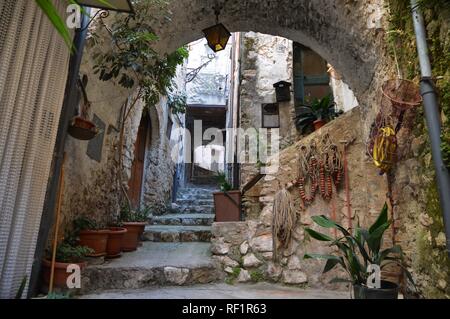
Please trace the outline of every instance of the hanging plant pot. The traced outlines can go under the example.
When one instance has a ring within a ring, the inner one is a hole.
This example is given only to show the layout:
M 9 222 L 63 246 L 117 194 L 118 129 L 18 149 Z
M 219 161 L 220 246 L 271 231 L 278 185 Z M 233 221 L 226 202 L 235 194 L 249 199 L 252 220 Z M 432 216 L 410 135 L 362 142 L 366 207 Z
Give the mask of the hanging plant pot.
M 69 125 L 68 132 L 71 136 L 77 139 L 82 140 L 90 140 L 94 138 L 99 132 L 97 126 L 96 128 L 96 124 L 91 121 L 90 121 L 79 116 L 75 116 L 71 121 Z
M 314 128 L 317 131 L 318 130 L 326 124 L 326 122 L 324 120 L 320 119 L 318 120 L 317 120 L 313 122 Z
M 384 96 L 390 100 L 392 106 L 397 109 L 404 111 L 418 106 L 422 103 L 422 99 L 419 88 L 414 82 L 408 80 L 398 79 L 392 79 L 385 82 L 382 88 L 382 92 Z

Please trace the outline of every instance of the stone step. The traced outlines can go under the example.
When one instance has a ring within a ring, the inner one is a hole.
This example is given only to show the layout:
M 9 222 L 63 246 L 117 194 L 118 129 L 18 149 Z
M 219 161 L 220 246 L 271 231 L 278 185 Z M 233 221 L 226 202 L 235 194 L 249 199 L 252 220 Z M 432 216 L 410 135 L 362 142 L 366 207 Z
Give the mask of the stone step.
M 177 213 L 180 214 L 214 214 L 214 205 L 203 205 L 199 206 L 193 205 L 182 205 L 172 204 L 172 210 Z
M 202 205 L 210 206 L 214 204 L 214 202 L 213 198 L 206 199 L 194 198 L 182 198 L 176 200 L 176 204 L 182 206 L 190 206 L 188 205 L 195 206 L 204 206 Z
M 101 265 L 90 265 L 82 271 L 82 294 L 108 290 L 121 289 L 139 289 L 160 286 L 178 286 L 209 283 L 223 280 L 223 276 L 211 259 L 210 244 L 206 243 L 154 243 L 146 242 L 134 252 L 126 253 L 120 258 L 107 261 Z
M 206 226 L 211 226 L 214 221 L 215 215 L 213 214 L 166 214 L 168 215 L 155 216 L 151 218 L 150 223 L 154 225 L 182 225 L 191 226 L 195 225 Z
M 156 242 L 209 242 L 211 238 L 211 226 L 199 226 L 157 225 L 148 225 L 145 229 L 143 236 L 143 240 L 147 241 Z

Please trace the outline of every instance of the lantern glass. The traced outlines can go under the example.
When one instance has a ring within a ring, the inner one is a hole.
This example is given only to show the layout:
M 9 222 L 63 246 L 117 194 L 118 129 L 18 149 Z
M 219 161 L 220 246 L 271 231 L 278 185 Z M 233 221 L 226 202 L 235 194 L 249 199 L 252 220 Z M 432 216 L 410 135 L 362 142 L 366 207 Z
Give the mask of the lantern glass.
M 231 35 L 231 34 L 226 28 L 223 24 L 220 23 L 215 25 L 204 30 L 203 31 L 208 43 L 208 45 L 214 52 L 218 52 L 224 50 L 228 42 Z
M 134 12 L 133 7 L 130 0 L 107 0 L 107 1 L 110 5 L 105 4 L 105 1 L 95 0 L 75 0 L 79 5 L 89 7 L 107 10 L 113 11 L 124 12 L 132 13 Z

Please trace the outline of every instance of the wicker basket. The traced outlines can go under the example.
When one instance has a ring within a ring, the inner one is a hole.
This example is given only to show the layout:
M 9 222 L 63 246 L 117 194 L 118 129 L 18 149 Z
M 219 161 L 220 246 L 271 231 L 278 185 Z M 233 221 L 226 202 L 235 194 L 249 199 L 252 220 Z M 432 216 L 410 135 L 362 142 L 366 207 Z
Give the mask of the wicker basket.
M 404 111 L 418 106 L 422 103 L 422 99 L 419 88 L 414 82 L 408 80 L 398 79 L 392 79 L 385 82 L 382 88 L 382 92 L 385 97 L 390 101 L 392 106 L 397 109 Z

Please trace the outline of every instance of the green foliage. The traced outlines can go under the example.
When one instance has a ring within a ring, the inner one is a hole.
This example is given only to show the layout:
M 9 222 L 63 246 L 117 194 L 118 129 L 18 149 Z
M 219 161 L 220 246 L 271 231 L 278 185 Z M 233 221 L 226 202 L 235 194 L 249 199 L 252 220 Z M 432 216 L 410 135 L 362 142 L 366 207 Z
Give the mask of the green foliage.
M 217 182 L 222 192 L 226 192 L 232 190 L 232 186 L 228 181 L 225 174 L 223 173 L 219 173 L 216 178 L 217 178 Z
M 73 48 L 72 38 L 63 18 L 59 14 L 52 1 L 53 0 L 35 0 L 36 3 L 41 9 L 48 18 L 58 32 L 64 40 L 67 46 L 71 49 Z M 66 2 L 74 4 L 75 3 L 73 0 L 69 0 Z
M 148 107 L 158 104 L 160 96 L 167 96 L 177 88 L 172 80 L 176 74 L 177 66 L 183 63 L 188 56 L 188 50 L 183 47 L 170 54 L 160 57 L 153 47 L 159 39 L 151 25 L 160 16 L 168 18 L 167 2 L 156 0 L 142 0 L 134 3 L 136 15 L 117 16 L 109 29 L 114 45 L 110 51 L 94 55 L 95 62 L 94 71 L 98 75 L 100 80 L 107 81 L 112 79 L 118 80 L 118 84 L 125 88 L 140 87 L 142 96 Z
M 100 230 L 104 228 L 103 225 L 92 219 L 88 217 L 84 216 L 80 216 L 73 221 L 73 225 L 74 233 L 77 235 L 80 231 L 87 230 Z
M 303 134 L 312 129 L 313 122 L 317 120 L 322 120 L 328 122 L 339 116 L 342 112 L 337 112 L 331 93 L 321 99 L 314 98 L 310 105 L 305 104 L 297 108 L 298 113 L 295 120 L 296 124 L 298 128 Z
M 85 246 L 74 245 L 66 241 L 58 245 L 56 252 L 56 261 L 66 263 L 75 263 L 83 261 L 85 256 L 93 252 L 93 250 Z M 49 251 L 46 258 L 51 259 L 51 255 Z
M 264 280 L 264 274 L 261 270 L 257 269 L 259 270 L 254 270 L 250 272 L 250 276 L 252 281 L 255 282 L 259 282 Z
M 370 274 L 367 270 L 368 265 L 372 264 L 379 265 L 382 269 L 388 265 L 394 264 L 401 267 L 408 278 L 412 283 L 412 278 L 410 274 L 406 269 L 403 259 L 403 254 L 400 246 L 395 246 L 382 250 L 383 235 L 392 223 L 388 219 L 388 209 L 386 203 L 374 224 L 368 229 L 363 229 L 358 224 L 353 235 L 351 234 L 342 226 L 325 216 L 313 216 L 312 218 L 315 223 L 323 228 L 334 229 L 338 230 L 343 236 L 335 239 L 325 234 L 320 233 L 310 228 L 305 228 L 305 231 L 313 238 L 320 241 L 329 242 L 329 246 L 337 248 L 338 252 L 334 255 L 312 254 L 307 253 L 303 258 L 307 259 L 311 258 L 327 260 L 323 273 L 328 272 L 338 265 L 342 267 L 347 273 L 349 278 L 336 278 L 331 282 L 349 282 L 356 284 L 365 285 Z
M 235 280 L 239 277 L 241 270 L 241 268 L 239 267 L 233 267 L 232 269 L 232 273 L 225 279 L 225 283 L 229 284 L 230 285 L 234 284 Z
M 169 94 L 168 97 L 168 105 L 171 110 L 173 114 L 183 114 L 186 112 L 187 104 L 187 99 L 186 95 L 182 94 Z
M 16 294 L 15 299 L 22 299 L 23 293 L 25 289 L 27 281 L 27 276 L 24 276 L 24 277 L 21 282 L 21 286 L 20 284 L 19 289 Z
M 64 293 L 60 293 L 52 292 L 47 295 L 46 299 L 70 299 L 72 298 L 70 292 Z
M 134 209 L 129 208 L 128 205 L 126 205 L 122 207 L 120 214 L 120 221 L 123 222 L 147 222 L 150 214 L 151 208 L 149 207 Z

